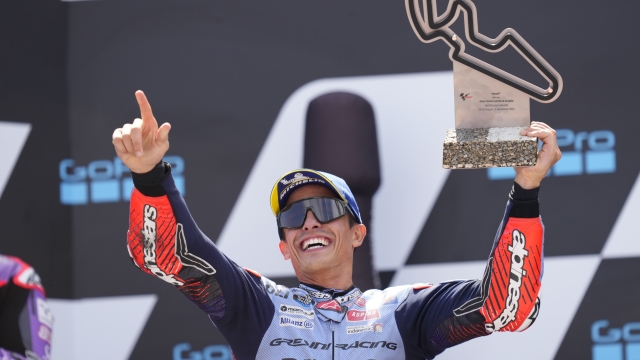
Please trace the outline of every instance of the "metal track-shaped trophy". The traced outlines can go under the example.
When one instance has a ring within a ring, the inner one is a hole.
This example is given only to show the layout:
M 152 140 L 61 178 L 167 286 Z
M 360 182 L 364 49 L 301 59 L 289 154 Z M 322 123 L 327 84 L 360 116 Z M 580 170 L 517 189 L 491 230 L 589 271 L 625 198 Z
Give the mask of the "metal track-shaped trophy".
M 428 43 L 443 39 L 451 48 L 449 56 L 453 63 L 454 77 L 455 128 L 447 131 L 443 152 L 443 167 L 447 169 L 523 166 L 535 165 L 538 151 L 537 139 L 520 135 L 520 130 L 530 125 L 530 109 L 529 98 L 545 103 L 553 102 L 560 94 L 563 86 L 561 77 L 516 31 L 509 28 L 502 31 L 497 38 L 491 39 L 479 33 L 476 8 L 471 0 L 450 0 L 446 11 L 441 15 L 437 15 L 436 0 L 406 0 L 407 14 L 415 33 L 422 42 Z M 465 43 L 448 27 L 455 22 L 461 11 L 464 12 L 466 38 L 472 44 L 488 52 L 499 52 L 511 44 L 549 83 L 549 88 L 543 89 L 465 53 Z

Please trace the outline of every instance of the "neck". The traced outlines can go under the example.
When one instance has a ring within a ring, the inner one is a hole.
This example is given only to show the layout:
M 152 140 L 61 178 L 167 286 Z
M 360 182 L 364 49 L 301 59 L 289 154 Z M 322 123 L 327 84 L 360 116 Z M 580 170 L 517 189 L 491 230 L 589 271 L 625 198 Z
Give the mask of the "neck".
M 334 267 L 336 268 L 325 269 L 314 271 L 302 271 L 296 270 L 296 275 L 299 281 L 304 284 L 340 290 L 344 290 L 349 289 L 353 284 L 351 267 L 347 270 L 340 267 Z

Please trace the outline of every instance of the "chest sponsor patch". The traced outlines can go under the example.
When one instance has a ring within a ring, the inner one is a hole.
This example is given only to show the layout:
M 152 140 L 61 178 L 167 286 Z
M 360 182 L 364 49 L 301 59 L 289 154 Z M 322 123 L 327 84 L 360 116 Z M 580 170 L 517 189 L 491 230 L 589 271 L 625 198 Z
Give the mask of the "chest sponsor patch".
M 306 295 L 302 296 L 298 294 L 294 294 L 292 297 L 294 300 L 305 307 L 309 307 L 315 303 L 315 301 L 308 295 Z
M 378 309 L 373 309 L 369 310 L 349 310 L 346 315 L 349 322 L 365 321 L 367 320 L 376 319 L 380 318 L 380 313 Z
M 347 334 L 357 334 L 365 332 L 381 333 L 383 328 L 383 324 L 381 323 L 374 323 L 376 324 L 371 324 L 352 326 L 347 326 L 346 329 Z
M 359 297 L 355 302 L 356 305 L 363 308 L 366 307 L 367 300 L 362 297 Z
M 278 310 L 282 313 L 292 315 L 296 315 L 303 316 L 310 319 L 313 319 L 315 314 L 313 310 L 306 310 L 300 307 L 288 305 L 281 305 Z
M 308 292 L 313 298 L 318 299 L 331 299 L 332 297 L 330 294 L 307 289 Z
M 345 295 L 337 297 L 334 299 L 337 301 L 341 304 L 345 304 L 346 303 L 354 300 L 362 295 L 362 292 L 358 289 L 356 289 L 351 292 Z
M 279 319 L 279 325 L 282 326 L 290 326 L 302 329 L 313 330 L 314 326 L 314 322 L 301 318 L 293 318 L 286 316 L 280 316 Z

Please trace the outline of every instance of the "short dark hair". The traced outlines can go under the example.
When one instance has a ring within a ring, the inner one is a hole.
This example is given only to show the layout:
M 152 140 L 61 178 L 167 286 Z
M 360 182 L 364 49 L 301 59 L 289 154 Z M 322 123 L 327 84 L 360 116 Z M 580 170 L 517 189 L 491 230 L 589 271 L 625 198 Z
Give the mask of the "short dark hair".
M 348 219 L 349 227 L 351 228 L 357 223 L 353 215 L 349 213 L 348 214 Z

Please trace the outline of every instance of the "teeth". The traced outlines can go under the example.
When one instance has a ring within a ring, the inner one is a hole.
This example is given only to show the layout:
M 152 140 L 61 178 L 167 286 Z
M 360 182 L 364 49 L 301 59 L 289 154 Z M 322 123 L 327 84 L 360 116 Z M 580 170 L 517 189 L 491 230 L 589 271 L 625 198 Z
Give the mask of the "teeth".
M 304 241 L 302 246 L 303 250 L 307 250 L 310 247 L 315 245 L 326 246 L 330 243 L 326 240 L 322 238 L 313 238 Z

